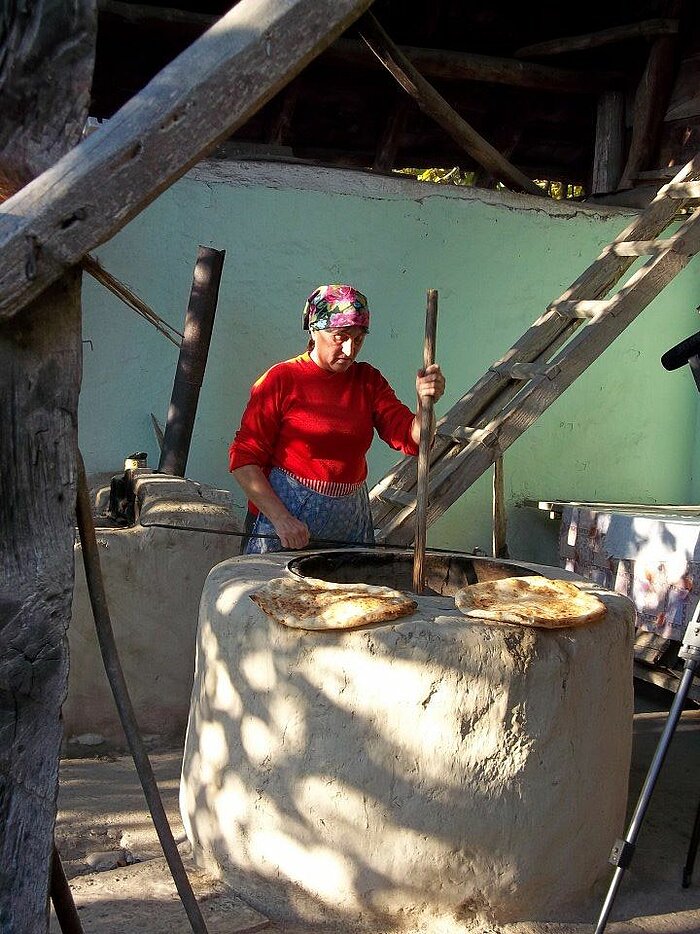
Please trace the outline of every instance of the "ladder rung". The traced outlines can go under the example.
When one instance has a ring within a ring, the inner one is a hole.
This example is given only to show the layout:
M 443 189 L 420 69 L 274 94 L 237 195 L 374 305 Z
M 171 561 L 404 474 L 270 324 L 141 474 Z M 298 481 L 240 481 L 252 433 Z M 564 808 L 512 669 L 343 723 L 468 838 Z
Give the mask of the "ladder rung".
M 650 256 L 668 249 L 673 249 L 677 244 L 676 237 L 656 240 L 640 241 L 627 241 L 613 242 L 603 253 L 621 256 Z
M 516 362 L 514 363 L 503 363 L 490 368 L 494 372 L 504 375 L 516 380 L 528 380 L 543 376 L 553 379 L 560 371 L 559 365 L 550 366 L 546 364 L 538 364 L 523 362 Z
M 561 300 L 549 306 L 547 311 L 554 311 L 563 318 L 576 319 L 591 319 L 596 317 L 605 311 L 609 306 L 609 301 L 605 300 Z
M 437 429 L 436 435 L 442 438 L 455 441 L 460 444 L 463 444 L 475 441 L 488 445 L 495 441 L 495 433 L 489 428 L 480 429 L 464 426 L 456 426 L 455 428 L 449 429 Z
M 416 502 L 416 498 L 415 494 L 408 493 L 395 490 L 389 488 L 383 491 L 379 494 L 379 498 L 385 501 L 405 506 L 412 505 Z
M 693 199 L 700 198 L 700 181 L 689 181 L 685 182 L 671 182 L 662 190 L 662 194 L 673 199 Z

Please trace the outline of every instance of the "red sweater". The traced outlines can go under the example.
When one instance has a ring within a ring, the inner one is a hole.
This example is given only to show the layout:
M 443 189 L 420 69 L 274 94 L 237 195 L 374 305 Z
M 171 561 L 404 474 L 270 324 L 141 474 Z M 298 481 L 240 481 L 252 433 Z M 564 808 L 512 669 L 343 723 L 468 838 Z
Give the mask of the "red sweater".
M 371 444 L 375 427 L 381 439 L 395 449 L 414 456 L 419 450 L 411 436 L 411 426 L 414 416 L 410 409 L 398 400 L 390 385 L 377 369 L 366 363 L 354 363 L 344 374 L 326 371 L 313 362 L 307 352 L 299 356 L 273 366 L 254 385 L 238 431 L 229 449 L 229 467 L 231 471 L 248 464 L 259 465 L 266 473 L 275 465 L 302 479 L 323 480 L 342 483 L 362 482 L 367 476 L 366 454 Z

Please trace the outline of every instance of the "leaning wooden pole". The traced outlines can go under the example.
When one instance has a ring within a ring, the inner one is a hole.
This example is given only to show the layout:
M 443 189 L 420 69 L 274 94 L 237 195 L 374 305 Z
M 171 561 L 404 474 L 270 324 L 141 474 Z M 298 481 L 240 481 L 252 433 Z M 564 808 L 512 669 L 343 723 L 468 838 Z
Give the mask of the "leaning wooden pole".
M 433 413 L 433 398 L 420 399 L 420 435 L 416 495 L 413 582 L 414 593 L 421 594 L 425 588 L 425 559 L 427 524 L 429 468 Z M 423 370 L 435 362 L 435 353 L 438 301 L 438 291 L 430 288 L 427 294 L 427 301 L 423 361 Z
M 225 252 L 200 245 L 195 266 L 191 291 L 185 322 L 184 335 L 181 346 L 161 449 L 158 471 L 169 475 L 184 476 L 187 463 L 200 391 L 204 376 L 217 305 Z

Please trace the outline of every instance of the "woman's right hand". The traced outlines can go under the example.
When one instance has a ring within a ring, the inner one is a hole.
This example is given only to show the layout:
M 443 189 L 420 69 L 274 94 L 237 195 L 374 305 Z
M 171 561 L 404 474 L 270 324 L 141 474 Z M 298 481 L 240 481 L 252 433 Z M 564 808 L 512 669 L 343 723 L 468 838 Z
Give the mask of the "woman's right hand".
M 284 548 L 293 549 L 301 549 L 308 545 L 310 538 L 309 530 L 305 523 L 304 523 L 289 513 L 278 519 L 272 520 L 275 530 Z

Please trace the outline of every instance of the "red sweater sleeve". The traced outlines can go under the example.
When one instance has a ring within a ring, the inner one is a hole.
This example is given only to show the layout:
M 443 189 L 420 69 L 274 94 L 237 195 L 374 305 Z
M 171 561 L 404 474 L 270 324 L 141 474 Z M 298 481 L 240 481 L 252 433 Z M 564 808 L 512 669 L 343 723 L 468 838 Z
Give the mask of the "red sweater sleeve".
M 375 428 L 381 439 L 391 447 L 407 455 L 417 455 L 419 450 L 411 435 L 411 428 L 415 414 L 403 403 L 396 396 L 388 381 L 375 369 L 376 380 L 373 415 Z
M 241 424 L 229 448 L 229 471 L 250 464 L 256 465 L 265 471 L 270 465 L 280 427 L 282 394 L 279 376 L 274 367 L 257 380 L 252 388 L 249 400 L 242 417 Z

